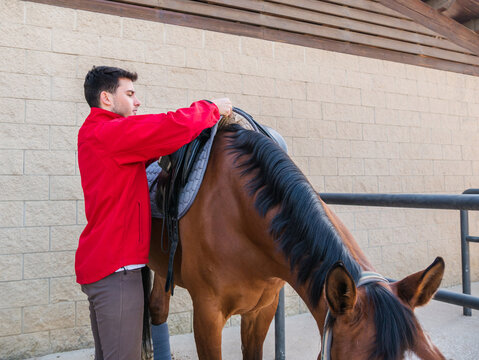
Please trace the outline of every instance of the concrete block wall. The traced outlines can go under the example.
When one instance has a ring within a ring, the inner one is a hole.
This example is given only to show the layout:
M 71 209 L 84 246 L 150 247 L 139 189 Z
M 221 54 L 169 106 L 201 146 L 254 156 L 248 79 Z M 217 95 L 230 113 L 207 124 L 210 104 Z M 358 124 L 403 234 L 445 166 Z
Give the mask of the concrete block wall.
M 249 38 L 15 0 L 2 0 L 0 4 L 0 186 L 0 359 L 17 359 L 59 351 L 92 346 L 87 301 L 74 278 L 74 255 L 79 235 L 86 223 L 76 152 L 76 135 L 89 110 L 83 98 L 82 85 L 85 74 L 94 65 L 107 64 L 124 67 L 139 73 L 136 89 L 142 102 L 141 113 L 162 112 L 185 106 L 198 99 L 227 96 L 262 123 L 273 127 L 285 136 L 292 157 L 319 192 L 458 193 L 479 183 L 478 123 L 479 119 L 479 78 L 407 65 Z M 336 211 L 380 272 L 398 278 L 426 267 L 439 254 L 447 260 L 446 285 L 460 283 L 459 214 L 454 211 L 413 210 L 334 206 Z M 186 291 L 178 288 L 171 304 L 170 327 L 173 333 L 192 332 L 192 304 Z M 286 302 L 288 315 L 306 311 L 305 306 L 288 286 Z M 472 246 L 474 279 L 479 279 L 479 251 Z M 470 228 L 477 233 L 477 217 L 472 216 Z M 229 324 L 239 324 L 235 316 Z

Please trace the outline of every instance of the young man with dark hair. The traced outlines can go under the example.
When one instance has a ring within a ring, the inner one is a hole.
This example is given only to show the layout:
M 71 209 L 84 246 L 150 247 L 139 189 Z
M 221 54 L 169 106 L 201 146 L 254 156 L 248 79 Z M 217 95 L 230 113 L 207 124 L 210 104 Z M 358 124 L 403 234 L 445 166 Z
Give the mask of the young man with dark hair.
M 229 115 L 232 110 L 231 102 L 228 98 L 195 102 L 189 107 L 164 114 L 136 115 L 140 102 L 136 96 L 133 83 L 137 78 L 137 74 L 115 67 L 100 66 L 91 68 L 85 78 L 84 86 L 85 98 L 92 109 L 78 133 L 78 159 L 85 202 L 85 213 L 88 222 L 80 237 L 75 262 L 77 280 L 82 286 L 82 291 L 88 296 L 92 330 L 95 343 L 95 360 L 114 359 L 136 360 L 141 358 L 141 347 L 143 308 L 143 288 L 140 269 L 148 262 L 151 218 L 149 196 L 145 167 L 148 161 L 173 152 L 192 140 L 204 129 L 213 126 L 219 119 L 220 115 Z

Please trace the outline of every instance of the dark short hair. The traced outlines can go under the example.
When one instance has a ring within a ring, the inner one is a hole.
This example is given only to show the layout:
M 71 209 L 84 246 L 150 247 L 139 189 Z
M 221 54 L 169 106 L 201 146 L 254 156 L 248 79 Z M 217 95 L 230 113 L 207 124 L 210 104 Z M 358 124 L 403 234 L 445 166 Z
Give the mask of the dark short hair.
M 115 92 L 119 85 L 119 79 L 124 78 L 129 79 L 133 82 L 137 80 L 137 74 L 117 67 L 101 66 L 94 66 L 86 75 L 84 83 L 84 92 L 85 98 L 90 107 L 100 107 L 100 95 L 103 90 L 111 93 Z

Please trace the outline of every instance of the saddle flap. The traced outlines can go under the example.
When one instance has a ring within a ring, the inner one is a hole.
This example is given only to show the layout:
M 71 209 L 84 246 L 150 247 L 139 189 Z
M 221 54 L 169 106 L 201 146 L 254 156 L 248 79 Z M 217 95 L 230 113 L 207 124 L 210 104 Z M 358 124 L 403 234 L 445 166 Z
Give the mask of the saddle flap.
M 186 152 L 182 168 L 180 186 L 183 188 L 186 184 L 190 174 L 191 174 L 192 170 L 200 151 L 211 136 L 211 128 L 206 128 L 208 129 L 203 130 L 200 134 L 194 141 L 190 142 L 187 146 Z

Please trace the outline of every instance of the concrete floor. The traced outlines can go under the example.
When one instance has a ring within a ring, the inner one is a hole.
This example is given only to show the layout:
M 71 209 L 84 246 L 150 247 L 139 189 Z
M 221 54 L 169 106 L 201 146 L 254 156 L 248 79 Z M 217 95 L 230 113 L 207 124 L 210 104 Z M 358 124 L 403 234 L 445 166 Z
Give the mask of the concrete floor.
M 479 360 L 479 311 L 474 310 L 471 317 L 462 316 L 462 308 L 457 306 L 435 301 L 431 301 L 426 307 L 417 309 L 416 313 L 423 327 L 429 334 L 433 341 L 448 359 L 461 360 Z M 310 314 L 303 314 L 286 318 L 286 359 L 316 360 L 320 350 L 320 342 L 319 333 L 316 324 Z M 197 360 L 193 334 L 171 336 L 171 348 L 175 360 Z M 240 332 L 239 327 L 230 327 L 223 330 L 223 360 L 236 360 L 241 359 L 240 338 Z M 87 349 L 72 352 L 53 354 L 28 360 L 94 360 L 93 349 Z M 264 345 L 264 360 L 274 360 L 274 326 L 273 323 Z M 473 295 L 479 294 L 479 283 L 474 283 L 472 291 Z M 460 291 L 458 286 L 450 290 Z M 416 359 L 413 355 L 408 360 Z

